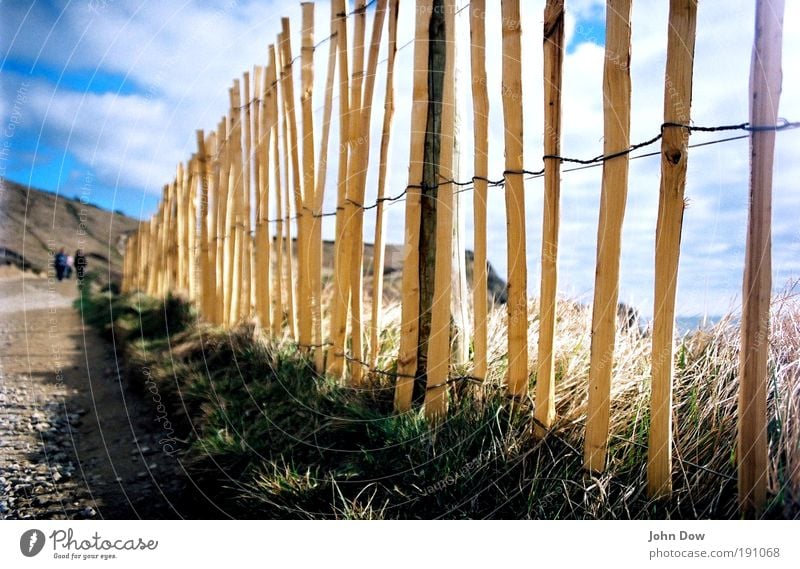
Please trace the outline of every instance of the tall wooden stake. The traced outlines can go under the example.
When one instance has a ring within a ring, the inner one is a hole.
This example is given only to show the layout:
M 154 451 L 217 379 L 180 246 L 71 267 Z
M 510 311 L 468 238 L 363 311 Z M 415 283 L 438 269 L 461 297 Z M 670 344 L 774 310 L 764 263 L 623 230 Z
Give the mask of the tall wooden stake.
M 540 310 L 535 409 L 534 416 L 537 422 L 533 430 L 541 436 L 550 428 L 555 417 L 555 392 L 554 345 L 556 310 L 558 241 L 559 236 L 560 158 L 546 158 L 544 162 L 545 170 L 541 265 Z M 562 70 L 564 51 L 564 0 L 548 0 L 545 7 L 543 36 L 544 66 L 544 155 L 554 157 L 560 155 Z
M 602 472 L 605 468 L 609 428 L 610 396 L 616 328 L 621 237 L 627 192 L 629 155 L 623 155 L 604 161 L 598 231 L 596 276 L 593 308 L 587 421 L 584 454 L 584 467 L 595 472 Z M 632 0 L 608 0 L 606 14 L 606 40 L 604 74 L 604 151 L 606 155 L 627 150 L 630 145 L 630 99 L 631 93 L 630 72 L 631 32 L 630 20 Z
M 661 179 L 656 237 L 654 309 L 652 344 L 652 385 L 649 442 L 648 447 L 648 493 L 651 497 L 666 496 L 671 492 L 672 450 L 672 387 L 674 352 L 674 320 L 687 165 L 689 132 L 683 128 L 669 127 L 664 129 L 661 148 Z M 688 125 L 691 120 L 690 115 L 697 4 L 697 0 L 671 0 L 670 4 L 664 102 L 664 122 Z
M 750 142 L 750 203 L 743 288 L 743 308 L 741 330 L 742 345 L 740 353 L 740 383 L 738 405 L 738 443 L 737 448 L 739 501 L 743 512 L 748 515 L 761 513 L 766 505 L 768 459 L 767 436 L 767 396 L 769 333 L 769 314 L 771 294 L 771 226 L 772 184 L 775 138 L 775 130 L 751 131 Z M 781 68 L 784 0 L 758 0 L 756 4 L 756 18 L 755 41 L 752 54 L 750 82 L 750 124 L 756 126 L 771 126 L 777 123 L 782 74 Z

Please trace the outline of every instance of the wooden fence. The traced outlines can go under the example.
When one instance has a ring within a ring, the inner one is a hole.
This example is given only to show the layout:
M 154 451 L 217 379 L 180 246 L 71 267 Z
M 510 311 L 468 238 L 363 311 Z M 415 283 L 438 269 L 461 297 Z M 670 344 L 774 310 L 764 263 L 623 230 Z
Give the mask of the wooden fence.
M 291 338 L 312 357 L 317 370 L 361 385 L 366 367 L 375 369 L 380 348 L 384 215 L 386 196 L 388 157 L 394 110 L 394 68 L 400 0 L 357 0 L 349 13 L 345 0 L 332 0 L 327 70 L 319 145 L 315 144 L 312 105 L 316 48 L 314 3 L 303 3 L 298 57 L 287 17 L 262 66 L 257 66 L 230 87 L 230 109 L 212 133 L 197 132 L 197 151 L 165 187 L 158 210 L 126 243 L 123 289 L 162 297 L 176 290 L 189 296 L 205 320 L 225 328 L 255 316 L 265 332 Z M 451 305 L 454 220 L 454 144 L 455 26 L 456 0 L 416 0 L 409 172 L 405 198 L 405 250 L 403 263 L 401 337 L 397 361 L 395 407 L 399 413 L 411 409 L 415 380 L 426 379 L 424 409 L 432 422 L 446 416 L 451 363 Z M 506 169 L 500 182 L 489 179 L 486 62 L 485 0 L 472 0 L 469 14 L 474 138 L 474 191 L 473 379 L 484 380 L 487 370 L 487 196 L 490 185 L 504 187 L 508 230 L 508 393 L 515 398 L 527 396 L 532 377 L 529 362 L 525 208 L 524 165 L 523 96 L 521 78 L 520 0 L 502 0 L 502 101 Z M 655 252 L 655 298 L 652 343 L 652 393 L 647 487 L 654 498 L 671 492 L 672 418 L 675 304 L 689 133 L 697 0 L 670 0 L 663 122 L 660 136 L 662 169 Z M 585 468 L 602 472 L 606 464 L 619 280 L 621 229 L 625 211 L 630 150 L 630 106 L 631 0 L 607 0 L 604 78 L 604 155 L 588 162 L 603 162 L 585 447 Z M 740 503 L 746 511 L 760 511 L 766 501 L 766 374 L 770 271 L 770 201 L 774 128 L 751 128 L 751 197 L 744 292 L 738 446 Z M 543 437 L 555 420 L 554 344 L 556 303 L 561 163 L 572 160 L 560 156 L 562 67 L 564 56 L 564 0 L 545 0 L 543 35 L 544 149 L 544 198 L 534 432 Z M 776 125 L 780 74 L 783 0 L 758 0 L 751 77 L 751 125 Z M 379 145 L 377 202 L 365 205 L 366 172 L 371 159 L 370 133 L 378 62 L 385 27 L 387 38 L 384 113 Z M 376 214 L 371 320 L 363 320 L 363 219 L 367 209 Z M 335 214 L 336 229 L 333 294 L 323 307 L 322 266 L 322 217 Z M 338 159 L 336 212 L 322 212 L 328 158 Z M 334 93 L 338 93 L 339 152 L 329 149 Z M 294 63 L 300 62 L 300 94 L 295 95 Z M 421 324 L 426 297 L 432 300 L 429 322 Z M 435 250 L 432 272 L 430 259 L 419 252 Z M 367 17 L 372 17 L 371 36 L 366 42 Z M 277 216 L 269 220 L 272 199 Z

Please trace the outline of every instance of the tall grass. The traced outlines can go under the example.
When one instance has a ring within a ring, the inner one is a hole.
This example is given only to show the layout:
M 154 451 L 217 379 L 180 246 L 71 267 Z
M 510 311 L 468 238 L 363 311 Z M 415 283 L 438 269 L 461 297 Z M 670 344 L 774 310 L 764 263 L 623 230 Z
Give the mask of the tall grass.
M 674 492 L 670 500 L 649 501 L 645 493 L 650 384 L 650 339 L 646 331 L 622 328 L 618 334 L 613 381 L 609 467 L 603 475 L 589 475 L 582 470 L 583 429 L 586 413 L 591 309 L 562 301 L 557 316 L 556 371 L 557 422 L 549 437 L 539 441 L 531 434 L 533 400 L 513 403 L 505 398 L 505 328 L 502 308 L 490 314 L 489 376 L 481 386 L 459 381 L 453 385 L 447 421 L 431 431 L 418 408 L 399 416 L 392 413 L 393 369 L 399 333 L 397 304 L 387 304 L 379 365 L 388 373 L 372 373 L 365 387 L 357 390 L 314 373 L 309 359 L 290 342 L 266 339 L 252 322 L 229 332 L 186 320 L 192 313 L 177 299 L 162 303 L 134 296 L 101 299 L 115 310 L 113 332 L 122 327 L 128 339 L 127 363 L 132 381 L 143 383 L 142 369 L 172 401 L 171 412 L 180 420 L 189 471 L 206 494 L 228 513 L 240 517 L 320 518 L 526 518 L 552 519 L 736 518 L 736 419 L 739 330 L 732 318 L 725 319 L 711 329 L 691 333 L 678 340 L 674 406 L 675 441 Z M 769 396 L 770 504 L 766 518 L 797 518 L 800 513 L 800 305 L 791 290 L 773 302 Z M 533 355 L 537 339 L 536 306 L 530 306 L 530 347 Z M 470 372 L 454 369 L 453 376 Z

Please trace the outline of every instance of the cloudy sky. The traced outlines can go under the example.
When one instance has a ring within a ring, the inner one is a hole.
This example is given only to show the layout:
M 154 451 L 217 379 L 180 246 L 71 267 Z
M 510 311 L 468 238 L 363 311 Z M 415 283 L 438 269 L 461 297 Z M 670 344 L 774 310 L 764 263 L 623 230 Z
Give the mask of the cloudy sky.
M 0 158 L 0 175 L 70 197 L 81 195 L 105 207 L 146 219 L 155 209 L 162 186 L 173 178 L 177 163 L 195 151 L 195 128 L 212 129 L 227 109 L 230 82 L 255 64 L 266 64 L 267 45 L 275 41 L 282 16 L 291 16 L 295 35 L 299 28 L 299 3 L 294 0 L 147 2 L 141 0 L 7 1 L 0 2 L 0 40 L 4 152 Z M 678 304 L 679 315 L 718 315 L 738 304 L 744 253 L 748 176 L 748 143 L 740 140 L 690 150 Z M 692 117 L 697 126 L 732 124 L 748 121 L 748 81 L 754 22 L 754 0 L 706 1 L 699 3 Z M 598 0 L 567 0 L 567 55 L 564 62 L 562 155 L 584 158 L 602 153 L 602 90 L 604 3 Z M 563 173 L 559 288 L 564 296 L 590 300 L 593 286 L 601 168 Z M 632 160 L 623 239 L 621 298 L 652 313 L 653 257 L 659 181 L 659 158 Z M 632 65 L 632 141 L 646 140 L 656 134 L 662 119 L 668 1 L 634 1 Z M 778 134 L 775 166 L 773 249 L 774 283 L 778 290 L 800 274 L 800 197 L 799 130 Z M 542 139 L 541 29 L 544 0 L 522 1 L 525 162 L 530 171 L 541 168 Z M 412 45 L 397 53 L 397 99 L 388 194 L 400 194 L 407 183 Z M 490 99 L 490 177 L 500 177 L 503 170 L 500 29 L 499 7 L 487 10 L 488 63 Z M 800 79 L 794 70 L 800 51 L 800 2 L 787 2 L 783 43 L 784 77 L 780 116 L 800 121 Z M 469 87 L 468 9 L 458 15 L 459 69 L 464 75 L 457 86 L 461 124 L 461 178 L 472 177 L 471 102 Z M 542 208 L 542 179 L 526 182 L 529 282 L 532 293 L 538 290 Z M 506 270 L 503 191 L 495 189 L 489 204 L 490 260 L 503 275 Z M 318 49 L 314 116 L 319 128 L 327 44 Z M 403 233 L 403 202 L 388 207 L 388 241 L 401 242 Z M 398 42 L 402 46 L 413 37 L 413 1 L 402 0 Z M 376 142 L 382 118 L 383 66 L 379 67 L 372 139 Z M 329 4 L 317 1 L 317 40 L 329 35 Z M 472 193 L 462 193 L 469 246 L 471 242 Z M 730 133 L 692 134 L 692 144 L 730 137 Z M 367 200 L 375 198 L 375 169 L 371 167 Z M 372 242 L 374 223 L 370 215 L 365 222 L 365 239 Z M 335 190 L 329 184 L 325 210 L 332 209 Z M 333 221 L 326 219 L 325 237 L 333 237 Z M 333 122 L 331 148 L 339 144 Z M 293 47 L 299 54 L 299 37 L 293 36 Z M 327 178 L 335 181 L 335 163 Z

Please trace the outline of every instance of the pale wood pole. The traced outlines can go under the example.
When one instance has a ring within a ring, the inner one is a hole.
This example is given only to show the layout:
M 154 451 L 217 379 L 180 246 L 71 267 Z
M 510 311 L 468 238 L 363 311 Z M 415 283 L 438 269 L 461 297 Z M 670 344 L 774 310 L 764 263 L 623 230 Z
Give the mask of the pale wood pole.
M 453 261 L 453 211 L 454 187 L 452 183 L 443 181 L 438 185 L 436 211 L 436 245 L 434 279 L 434 299 L 432 304 L 431 329 L 428 342 L 427 365 L 427 380 L 424 405 L 426 418 L 433 423 L 441 422 L 447 414 L 447 384 L 451 352 L 451 304 Z M 444 14 L 445 55 L 442 100 L 442 116 L 440 140 L 439 173 L 441 180 L 453 180 L 455 101 L 455 0 L 445 0 L 442 6 Z
M 175 288 L 183 293 L 188 295 L 188 288 L 185 283 L 186 266 L 185 265 L 185 257 L 186 249 L 185 240 L 187 233 L 186 227 L 185 204 L 185 170 L 182 162 L 178 162 L 176 172 L 174 200 L 176 211 L 176 216 L 175 223 L 177 232 L 175 236 L 176 244 L 176 277 Z
M 372 316 L 370 334 L 370 367 L 376 370 L 378 357 L 380 350 L 380 337 L 382 316 L 383 276 L 385 256 L 384 201 L 388 169 L 391 131 L 394 112 L 394 66 L 397 47 L 397 21 L 399 9 L 399 0 L 389 0 L 387 67 L 382 131 L 379 164 L 375 232 L 373 250 Z
M 351 245 L 350 255 L 352 316 L 353 320 L 352 331 L 352 343 L 353 357 L 356 361 L 351 367 L 353 384 L 358 385 L 363 381 L 363 369 L 362 326 L 363 309 L 362 305 L 363 289 L 363 224 L 364 212 L 362 206 L 365 199 L 365 187 L 370 154 L 370 132 L 375 81 L 381 41 L 387 7 L 387 0 L 378 0 L 373 20 L 371 40 L 358 120 L 359 130 L 354 141 L 355 148 L 354 157 L 351 162 L 354 171 L 353 184 L 348 185 L 349 202 L 352 206 L 353 217 L 347 225 L 351 232 L 349 238 Z
M 330 346 L 327 362 L 327 373 L 340 379 L 344 370 L 344 356 L 347 319 L 347 312 L 350 300 L 349 271 L 344 259 L 344 236 L 346 220 L 349 151 L 350 121 L 350 101 L 347 30 L 344 0 L 332 0 L 336 10 L 333 14 L 337 37 L 339 78 L 339 154 L 337 178 L 337 202 L 334 249 L 334 269 L 333 294 L 331 302 L 330 331 Z
M 649 497 L 669 496 L 672 489 L 672 382 L 673 378 L 675 305 L 687 166 L 689 131 L 683 128 L 669 127 L 664 129 L 661 147 L 661 178 L 655 252 L 655 278 L 652 344 L 652 384 L 647 476 Z M 664 98 L 664 123 L 691 124 L 690 116 L 697 5 L 697 0 L 671 0 L 670 4 Z
M 199 247 L 200 241 L 198 233 L 198 209 L 200 198 L 201 186 L 200 165 L 198 157 L 195 153 L 192 157 L 192 163 L 189 188 L 189 219 L 188 217 L 190 262 L 189 269 L 189 280 L 190 298 L 199 307 L 201 307 L 199 291 L 200 289 L 200 284 L 198 280 L 200 255 Z
M 226 326 L 233 325 L 232 316 L 238 308 L 234 297 L 236 288 L 235 277 L 235 268 L 238 258 L 237 254 L 238 250 L 235 246 L 236 238 L 236 231 L 235 227 L 238 203 L 236 193 L 236 185 L 234 137 L 235 136 L 234 121 L 231 111 L 228 121 L 225 156 L 226 160 L 227 190 L 227 202 L 225 210 L 225 252 L 224 256 L 225 266 L 225 310 L 224 317 Z M 229 93 L 233 100 L 233 88 Z
M 605 468 L 609 428 L 611 380 L 613 370 L 617 315 L 621 238 L 627 193 L 629 154 L 625 153 L 603 162 L 603 170 L 597 243 L 596 275 L 593 308 L 588 403 L 584 458 L 585 469 L 601 473 Z M 630 145 L 630 106 L 631 0 L 608 0 L 606 14 L 606 41 L 604 71 L 604 154 L 608 156 L 614 153 L 627 151 Z
M 219 180 L 218 184 L 219 190 L 219 202 L 217 222 L 217 233 L 218 237 L 217 246 L 217 290 L 216 323 L 222 326 L 227 326 L 230 306 L 230 284 L 228 268 L 232 261 L 229 252 L 229 246 L 232 242 L 229 224 L 229 207 L 230 167 L 229 152 L 230 144 L 228 138 L 228 122 L 226 116 L 220 122 L 218 129 Z
M 298 256 L 300 262 L 299 281 L 300 301 L 297 308 L 303 308 L 299 315 L 299 329 L 300 343 L 311 355 L 316 355 L 318 342 L 314 340 L 316 324 L 315 319 L 321 314 L 317 309 L 317 284 L 320 280 L 322 241 L 314 238 L 316 234 L 315 226 L 321 226 L 321 218 L 315 216 L 315 173 L 313 105 L 314 71 L 314 3 L 304 1 L 301 5 L 302 13 L 301 48 L 301 105 L 303 137 L 302 141 L 303 159 L 302 169 L 303 189 L 301 214 L 297 223 L 304 222 L 301 231 L 303 237 L 302 242 L 298 240 L 298 249 L 302 244 L 303 254 Z M 320 265 L 316 264 L 314 260 L 320 260 Z
M 200 129 L 196 131 L 197 158 L 200 186 L 200 228 L 199 251 L 199 271 L 201 276 L 200 297 L 198 304 L 202 316 L 208 320 L 208 300 L 210 291 L 208 283 L 211 275 L 209 263 L 209 236 L 208 217 L 210 196 L 209 185 L 208 162 L 206 151 L 206 139 L 204 130 Z
M 526 238 L 524 181 L 522 172 L 524 168 L 521 66 L 521 28 L 519 0 L 502 0 L 502 39 L 503 43 L 502 94 L 505 128 L 506 210 L 508 234 L 508 362 L 507 382 L 509 393 L 516 398 L 528 394 L 528 339 Z
M 207 292 L 204 301 L 204 315 L 209 322 L 216 323 L 217 284 L 216 269 L 217 241 L 217 212 L 219 205 L 217 162 L 217 141 L 216 132 L 212 131 L 206 137 L 204 143 L 206 184 L 208 188 L 208 194 L 207 215 L 205 220 L 207 239 L 206 245 L 207 249 L 207 259 L 206 263 L 207 271 L 204 275 L 204 287 Z
M 283 62 L 283 78 L 285 118 L 288 128 L 287 142 L 292 171 L 294 207 L 296 222 L 296 261 L 297 275 L 295 295 L 295 313 L 294 326 L 296 337 L 301 347 L 307 350 L 310 345 L 312 328 L 310 299 L 311 295 L 310 281 L 306 272 L 308 267 L 306 242 L 308 237 L 307 220 L 303 183 L 304 175 L 299 162 L 299 147 L 292 61 L 292 54 L 289 18 L 282 18 L 282 40 L 280 44 Z M 292 240 L 288 245 L 292 248 Z
M 295 306 L 294 267 L 295 263 L 294 256 L 294 244 L 291 232 L 292 207 L 290 197 L 290 178 L 291 174 L 290 165 L 290 139 L 286 98 L 287 94 L 285 78 L 286 66 L 285 58 L 280 47 L 284 41 L 282 32 L 278 37 L 278 54 L 281 70 L 281 101 L 280 105 L 282 134 L 282 150 L 284 219 L 283 218 L 284 242 L 285 250 L 284 254 L 286 286 L 287 325 L 290 339 L 294 341 L 297 337 L 297 326 Z
M 228 315 L 229 324 L 235 324 L 239 317 L 239 307 L 241 303 L 243 270 L 242 269 L 242 249 L 244 245 L 244 227 L 243 212 L 244 190 L 242 180 L 242 116 L 239 80 L 235 79 L 230 93 L 231 105 L 231 126 L 228 138 L 228 149 L 231 166 L 231 176 L 228 205 L 232 228 L 230 254 L 232 259 L 230 275 L 231 297 L 230 311 Z
M 167 220 L 165 224 L 165 235 L 167 262 L 166 261 L 167 272 L 162 295 L 164 297 L 178 287 L 177 278 L 178 273 L 177 262 L 178 234 L 177 211 L 177 184 L 174 179 L 168 186 L 167 213 Z
M 414 379 L 417 367 L 417 355 L 419 336 L 419 316 L 420 294 L 419 271 L 419 249 L 421 210 L 421 184 L 423 172 L 428 104 L 428 81 L 429 31 L 433 0 L 417 0 L 415 14 L 414 60 L 408 186 L 406 196 L 405 229 L 402 284 L 401 331 L 397 370 L 398 375 L 393 406 L 397 412 L 405 412 L 411 409 L 413 394 Z
M 251 197 L 252 163 L 251 108 L 252 102 L 250 90 L 250 74 L 246 70 L 243 75 L 243 99 L 240 104 L 244 111 L 240 116 L 243 134 L 242 161 L 242 185 L 241 216 L 242 229 L 241 257 L 241 284 L 239 314 L 239 319 L 247 319 L 251 313 L 252 255 L 251 222 Z
M 269 214 L 269 196 L 270 188 L 269 171 L 270 130 L 268 126 L 271 101 L 267 101 L 271 94 L 268 81 L 269 71 L 264 71 L 262 67 L 258 65 L 256 75 L 256 85 L 259 92 L 258 116 L 255 126 L 257 134 L 256 154 L 257 172 L 257 212 L 255 242 L 256 310 L 262 329 L 271 331 L 271 309 L 270 305 L 271 291 L 270 281 L 271 271 L 270 262 L 271 240 L 268 222 Z
M 544 196 L 541 265 L 540 308 L 537 372 L 534 416 L 536 420 L 533 431 L 539 436 L 543 436 L 546 430 L 550 428 L 555 417 L 555 394 L 554 347 L 556 313 L 558 240 L 559 236 L 560 164 L 561 114 L 562 71 L 564 51 L 564 0 L 548 0 L 545 7 L 543 35 L 544 117 L 544 154 L 551 157 L 544 160 Z
M 487 250 L 488 150 L 488 126 L 489 104 L 487 85 L 485 20 L 486 0 L 471 0 L 470 8 L 471 62 L 474 142 L 474 192 L 473 197 L 474 231 L 473 300 L 474 369 L 472 374 L 481 381 L 485 380 L 487 371 L 488 321 L 488 273 Z
M 772 184 L 775 140 L 775 130 L 753 130 L 750 135 L 750 201 L 742 298 L 743 302 L 741 331 L 740 378 L 738 405 L 738 437 L 737 446 L 739 502 L 742 510 L 747 516 L 760 514 L 766 506 L 768 473 L 767 396 L 769 341 L 769 314 L 772 284 L 771 273 Z M 782 47 L 784 0 L 758 0 L 756 4 L 755 40 L 752 53 L 750 83 L 750 124 L 759 127 L 777 124 L 782 78 Z
M 313 340 L 315 345 L 314 352 L 315 371 L 320 374 L 324 372 L 324 361 L 325 351 L 323 347 L 322 272 L 322 210 L 327 174 L 327 163 L 333 95 L 338 39 L 336 32 L 335 4 L 331 2 L 331 37 L 329 45 L 329 52 L 321 137 L 314 197 L 313 213 L 314 219 L 311 238 L 314 245 L 311 261 L 313 281 L 312 285 L 314 321 Z
M 279 116 L 278 65 L 275 46 L 271 44 L 268 49 L 269 54 L 268 79 L 270 86 L 270 121 L 269 128 L 273 145 L 271 152 L 273 160 L 274 183 L 276 203 L 275 256 L 275 262 L 273 274 L 273 301 L 272 328 L 273 336 L 278 338 L 285 321 L 284 311 L 283 278 L 284 263 L 283 258 L 283 209 L 280 155 L 279 126 Z
M 149 258 L 150 262 L 150 268 L 145 289 L 148 296 L 157 296 L 158 292 L 158 283 L 163 267 L 161 260 L 161 242 L 160 237 L 163 220 L 163 215 L 164 203 L 162 198 L 156 213 L 152 218 L 151 227 L 150 250 Z

